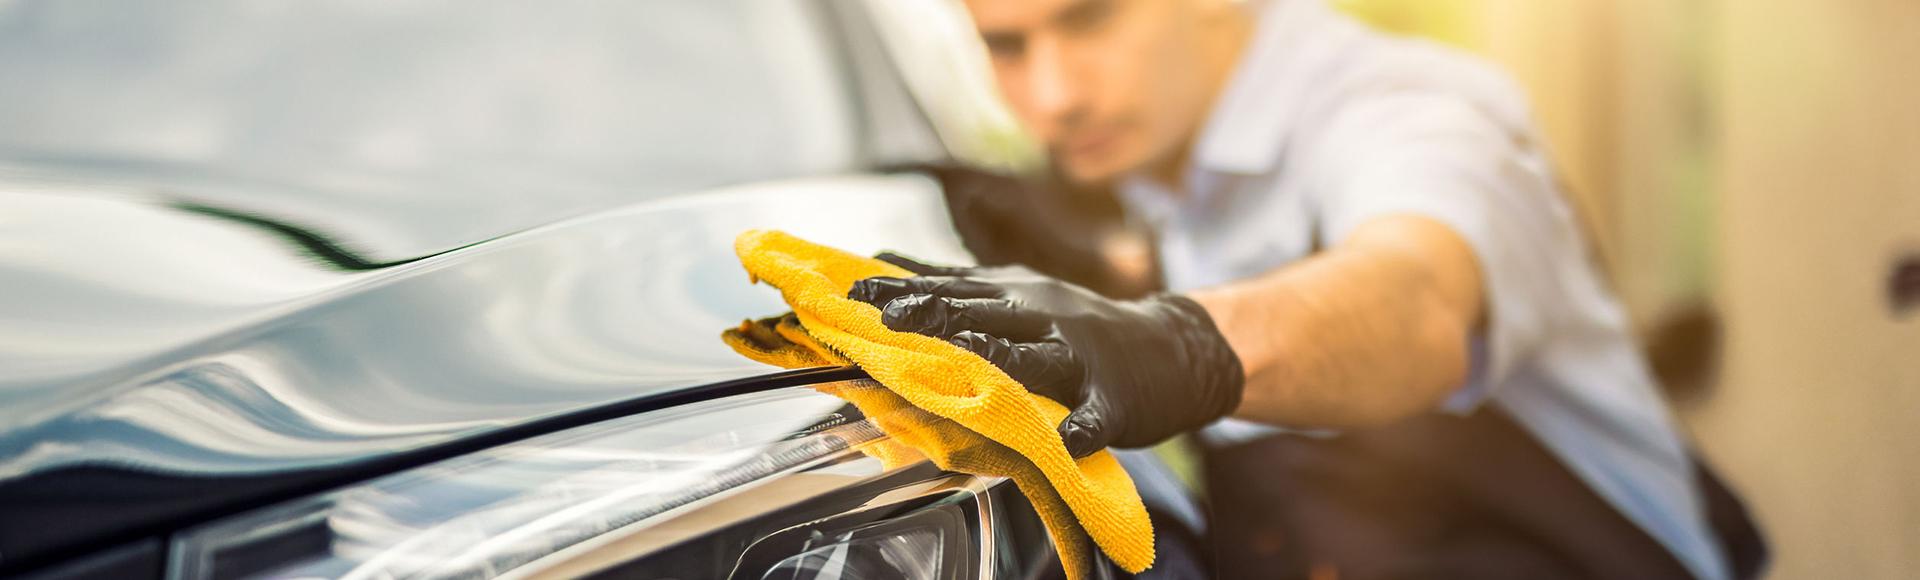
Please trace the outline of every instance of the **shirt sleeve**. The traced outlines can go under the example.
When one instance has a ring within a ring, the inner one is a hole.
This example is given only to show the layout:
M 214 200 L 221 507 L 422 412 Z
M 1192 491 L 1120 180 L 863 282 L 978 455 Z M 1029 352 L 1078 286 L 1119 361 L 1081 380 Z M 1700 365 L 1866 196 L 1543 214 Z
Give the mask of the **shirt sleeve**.
M 1566 303 L 1560 277 L 1568 259 L 1585 259 L 1576 224 L 1528 130 L 1499 121 L 1464 98 L 1443 94 L 1417 93 L 1358 99 L 1329 118 L 1312 150 L 1316 156 L 1315 197 L 1322 218 L 1321 245 L 1332 248 L 1363 223 L 1391 214 L 1415 214 L 1442 222 L 1466 240 L 1479 261 L 1487 310 L 1485 325 L 1471 340 L 1472 360 L 1469 381 L 1443 403 L 1442 410 L 1464 413 L 1481 403 L 1526 366 L 1549 333 L 1556 308 Z

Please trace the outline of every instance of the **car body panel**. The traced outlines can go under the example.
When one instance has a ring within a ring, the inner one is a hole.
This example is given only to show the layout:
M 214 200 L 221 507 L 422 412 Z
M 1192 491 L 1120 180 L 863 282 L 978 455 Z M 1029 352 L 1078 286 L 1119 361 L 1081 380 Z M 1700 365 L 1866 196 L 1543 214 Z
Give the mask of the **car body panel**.
M 650 201 L 502 237 L 400 264 L 359 271 L 337 268 L 287 232 L 154 199 L 105 198 L 13 188 L 0 195 L 0 214 L 18 216 L 21 224 L 61 224 L 57 232 L 35 226 L 0 231 L 0 278 L 12 281 L 0 309 L 9 348 L 0 364 L 14 370 L 0 382 L 0 483 L 63 470 L 116 470 L 150 476 L 257 478 L 361 462 L 615 402 L 778 371 L 735 355 L 718 340 L 718 332 L 744 319 L 784 310 L 774 289 L 751 285 L 732 252 L 732 238 L 750 228 L 777 228 L 857 252 L 897 249 L 939 260 L 965 260 L 934 184 L 923 177 L 867 175 L 788 180 Z M 106 216 L 96 221 L 60 218 L 68 214 Z
M 866 378 L 855 367 L 783 371 L 739 358 L 717 339 L 722 328 L 787 309 L 773 290 L 749 284 L 732 251 L 732 238 L 748 228 L 776 228 L 857 253 L 893 249 L 938 262 L 967 263 L 932 179 L 874 169 L 979 154 L 949 130 L 975 128 L 977 115 L 940 125 L 927 116 L 926 98 L 951 98 L 945 84 L 913 88 L 894 66 L 891 44 L 914 34 L 877 34 L 871 9 L 886 0 L 722 0 L 670 5 L 574 1 L 478 7 L 351 3 L 271 5 L 225 0 L 161 9 L 113 0 L 25 0 L 0 6 L 0 197 L 0 575 L 155 577 L 184 570 L 180 551 L 197 534 L 374 482 L 554 434 L 746 393 Z M 923 462 L 873 477 L 845 477 L 828 514 L 928 480 L 966 481 L 993 513 L 980 560 L 1012 578 L 1059 572 L 1031 509 L 1006 481 L 945 473 Z M 752 515 L 712 540 L 735 548 L 820 507 L 795 506 Z M 725 566 L 708 551 L 671 566 Z M 681 558 L 621 550 L 607 566 L 632 557 Z

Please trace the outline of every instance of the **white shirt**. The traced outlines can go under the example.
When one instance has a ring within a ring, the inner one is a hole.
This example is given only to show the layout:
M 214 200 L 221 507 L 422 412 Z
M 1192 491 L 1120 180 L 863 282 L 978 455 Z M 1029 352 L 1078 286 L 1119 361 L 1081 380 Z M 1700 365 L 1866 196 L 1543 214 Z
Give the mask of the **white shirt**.
M 1436 219 L 1463 236 L 1475 251 L 1484 276 L 1489 314 L 1483 334 L 1474 337 L 1472 378 L 1443 404 L 1443 410 L 1463 413 L 1484 402 L 1499 405 L 1617 510 L 1670 550 L 1697 578 L 1721 580 L 1729 576 L 1720 544 L 1707 523 L 1687 448 L 1630 334 L 1625 312 L 1603 286 L 1530 122 L 1523 94 L 1502 75 L 1478 61 L 1431 44 L 1378 34 L 1334 12 L 1320 0 L 1277 0 L 1261 6 L 1256 34 L 1196 143 L 1180 196 L 1142 176 L 1124 180 L 1119 190 L 1127 207 L 1155 230 L 1168 289 L 1182 291 L 1252 278 L 1336 244 L 1361 223 L 1386 214 L 1412 213 Z M 1203 433 L 1210 440 L 1243 440 L 1277 431 L 1241 421 L 1224 421 Z

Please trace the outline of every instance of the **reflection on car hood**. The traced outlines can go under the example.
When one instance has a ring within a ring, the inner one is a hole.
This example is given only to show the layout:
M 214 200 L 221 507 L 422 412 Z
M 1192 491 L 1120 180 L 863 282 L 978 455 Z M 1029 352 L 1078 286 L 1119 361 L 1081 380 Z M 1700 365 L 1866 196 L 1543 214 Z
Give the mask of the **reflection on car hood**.
M 63 467 L 104 466 L 172 474 L 243 475 L 332 465 L 410 449 L 596 404 L 773 371 L 736 356 L 717 340 L 718 331 L 743 319 L 784 310 L 773 290 L 749 285 L 732 252 L 732 238 L 743 229 L 772 227 L 861 253 L 893 248 L 951 262 L 964 260 L 933 183 L 920 178 L 866 176 L 787 181 L 680 196 L 607 211 L 415 259 L 367 261 L 314 228 L 266 216 L 58 182 L 0 184 L 0 369 L 0 480 Z

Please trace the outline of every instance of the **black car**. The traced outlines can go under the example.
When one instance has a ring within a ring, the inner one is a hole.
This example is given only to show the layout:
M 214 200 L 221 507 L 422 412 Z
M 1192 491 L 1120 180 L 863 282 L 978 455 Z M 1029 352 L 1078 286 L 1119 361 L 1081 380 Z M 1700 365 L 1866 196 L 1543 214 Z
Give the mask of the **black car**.
M 855 367 L 782 371 L 740 358 L 717 339 L 725 327 L 785 309 L 771 289 L 750 285 L 731 250 L 736 233 L 772 227 L 853 251 L 897 250 L 934 260 L 966 262 L 933 178 L 879 169 L 910 163 L 995 160 L 1007 145 L 974 137 L 967 95 L 896 62 L 926 63 L 926 38 L 902 30 L 914 3 L 869 0 L 491 4 L 28 1 L 0 4 L 0 576 L 139 578 L 463 578 L 498 577 L 779 578 L 1022 578 L 1059 576 L 1061 567 L 1033 509 L 1007 480 L 941 471 L 927 463 L 887 469 L 858 448 L 886 436 L 852 408 L 810 387 L 867 378 Z M 1156 518 L 1163 574 L 1189 574 L 1199 512 L 1149 454 L 1125 456 Z

